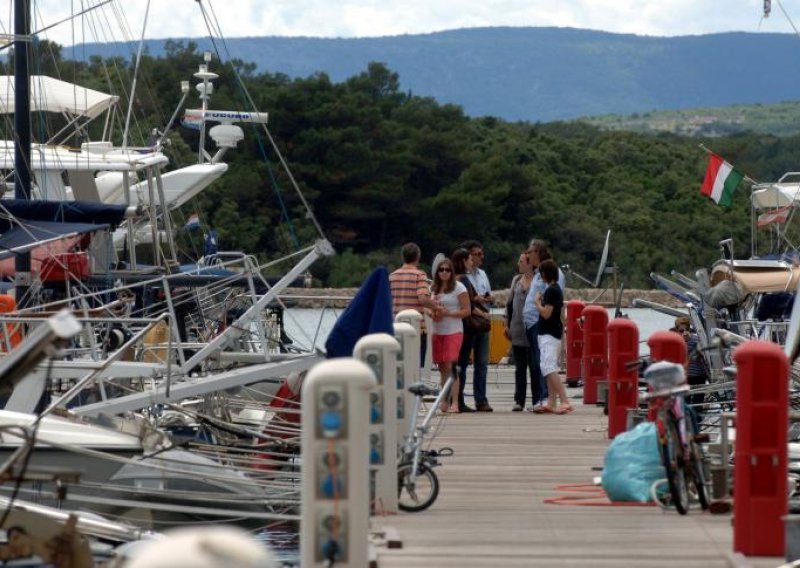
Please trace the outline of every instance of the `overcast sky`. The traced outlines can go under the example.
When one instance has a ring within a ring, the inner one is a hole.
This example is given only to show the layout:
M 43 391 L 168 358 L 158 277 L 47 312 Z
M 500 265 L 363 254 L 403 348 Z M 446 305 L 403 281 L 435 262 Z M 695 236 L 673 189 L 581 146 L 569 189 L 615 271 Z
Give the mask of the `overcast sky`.
M 151 0 L 146 36 L 150 38 L 183 37 L 200 37 L 209 35 L 200 7 L 204 7 L 209 19 L 217 24 L 223 37 L 256 36 L 372 37 L 378 36 L 423 33 L 467 27 L 502 26 L 558 26 L 662 36 L 701 34 L 729 31 L 792 32 L 791 24 L 780 8 L 781 1 L 790 18 L 800 21 L 800 0 L 772 0 L 773 12 L 769 19 L 762 19 L 763 0 L 354 0 L 202 0 L 202 4 L 196 0 Z M 132 36 L 139 39 L 148 0 L 114 0 L 74 26 L 64 24 L 48 32 L 48 37 L 65 45 L 87 41 L 122 40 L 119 12 L 123 12 Z M 36 10 L 36 28 L 53 23 L 88 5 L 96 5 L 106 0 L 33 0 Z

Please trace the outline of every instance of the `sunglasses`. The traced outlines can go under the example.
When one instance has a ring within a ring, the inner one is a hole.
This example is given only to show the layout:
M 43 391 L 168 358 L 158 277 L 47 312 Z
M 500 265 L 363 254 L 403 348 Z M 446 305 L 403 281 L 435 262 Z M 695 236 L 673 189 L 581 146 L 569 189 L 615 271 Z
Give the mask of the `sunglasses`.
M 444 267 L 440 268 L 438 268 L 437 272 L 448 272 L 448 273 L 452 272 L 452 269 Z
M 470 253 L 472 256 L 476 256 L 483 257 L 484 255 L 484 253 L 482 252 L 474 252 Z

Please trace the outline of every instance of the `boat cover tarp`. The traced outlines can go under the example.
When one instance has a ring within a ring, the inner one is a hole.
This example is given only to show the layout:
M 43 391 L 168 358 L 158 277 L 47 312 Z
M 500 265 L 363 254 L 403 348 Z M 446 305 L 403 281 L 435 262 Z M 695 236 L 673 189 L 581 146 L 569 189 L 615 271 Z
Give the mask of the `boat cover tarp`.
M 66 113 L 73 116 L 84 116 L 88 118 L 95 118 L 117 102 L 119 97 L 82 87 L 44 75 L 32 75 L 31 80 L 31 111 L 39 111 L 61 113 Z M 15 88 L 13 76 L 0 76 L 0 114 L 13 114 L 15 110 Z
M 352 356 L 355 344 L 363 336 L 374 333 L 385 333 L 394 336 L 391 293 L 387 268 L 383 267 L 377 267 L 364 282 L 348 306 L 338 319 L 330 333 L 325 345 L 328 358 Z
M 5 232 L 0 237 L 0 259 L 6 258 L 12 255 L 28 251 L 51 242 L 106 228 L 108 226 L 89 223 L 67 223 L 40 221 L 23 221 Z
M 2 199 L 0 203 L 0 213 L 6 213 L 17 220 L 75 223 L 89 223 L 106 225 L 117 227 L 123 220 L 127 207 L 123 205 L 107 204 L 78 201 L 59 201 L 8 199 Z M 5 215 L 0 215 L 0 233 L 4 233 L 17 223 Z
M 31 260 L 30 258 L 31 272 L 34 274 L 40 273 L 42 262 L 46 259 L 50 259 L 71 251 L 81 237 L 74 237 L 72 238 L 60 239 L 45 243 L 30 249 Z M 16 272 L 15 258 L 4 254 L 5 258 L 0 257 L 0 278 L 12 278 Z M 0 282 L 0 293 L 4 293 L 2 290 L 3 282 Z
M 800 198 L 800 184 L 796 183 L 774 183 L 758 189 L 754 189 L 752 193 L 752 203 L 755 208 L 760 210 L 767 209 L 782 208 L 795 204 Z
M 187 264 L 182 264 L 179 268 L 180 272 L 192 275 L 202 275 L 211 276 L 228 277 L 237 276 L 238 273 L 220 266 L 211 265 L 211 266 L 194 263 Z
M 786 265 L 782 267 L 778 266 L 774 268 L 756 268 L 734 267 L 732 271 L 734 280 L 748 293 L 763 293 L 792 291 L 796 290 L 800 281 L 800 267 Z M 731 274 L 731 269 L 727 266 L 721 264 L 712 268 L 712 283 L 715 279 L 715 273 L 720 272 Z

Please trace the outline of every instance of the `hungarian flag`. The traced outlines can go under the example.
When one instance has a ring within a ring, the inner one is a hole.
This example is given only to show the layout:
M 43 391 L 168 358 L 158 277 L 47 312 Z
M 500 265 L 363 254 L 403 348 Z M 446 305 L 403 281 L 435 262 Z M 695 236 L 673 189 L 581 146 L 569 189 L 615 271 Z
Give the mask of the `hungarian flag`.
M 736 170 L 728 163 L 714 153 L 710 154 L 708 166 L 701 190 L 702 194 L 707 196 L 720 205 L 728 207 L 731 204 L 733 192 L 745 176 Z
M 792 205 L 760 214 L 757 219 L 757 227 L 763 227 L 772 224 L 779 224 L 787 222 L 791 211 Z
M 185 225 L 184 226 L 184 230 L 191 231 L 196 229 L 200 227 L 200 222 L 198 213 L 192 213 L 189 217 Z

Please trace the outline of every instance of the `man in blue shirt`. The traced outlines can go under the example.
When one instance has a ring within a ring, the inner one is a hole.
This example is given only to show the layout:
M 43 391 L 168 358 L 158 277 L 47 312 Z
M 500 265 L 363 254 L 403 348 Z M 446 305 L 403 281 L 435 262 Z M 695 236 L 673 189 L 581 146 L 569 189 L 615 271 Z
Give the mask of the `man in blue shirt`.
M 488 371 L 489 345 L 489 331 L 475 334 L 464 333 L 462 346 L 459 357 L 459 377 L 462 387 L 466 384 L 467 367 L 469 363 L 470 354 L 472 354 L 474 368 L 473 379 L 473 394 L 478 412 L 492 412 L 493 408 L 489 405 L 486 393 L 486 382 Z M 481 243 L 475 240 L 465 241 L 461 246 L 469 252 L 473 263 L 473 269 L 465 275 L 477 292 L 475 303 L 483 306 L 488 312 L 495 301 L 491 293 L 491 287 L 487 274 L 480 268 L 484 259 L 484 251 Z M 459 410 L 463 412 L 470 412 L 472 409 L 464 405 Z
M 535 300 L 538 294 L 543 294 L 547 286 L 539 273 L 538 267 L 541 262 L 552 258 L 549 252 L 545 241 L 538 239 L 532 239 L 527 250 L 530 263 L 534 270 L 534 276 L 525 301 L 523 312 L 523 318 L 530 347 L 532 375 L 533 407 L 528 410 L 534 411 L 547 400 L 548 392 L 546 382 L 541 372 L 540 361 L 540 355 L 538 345 L 538 332 L 539 314 Z M 558 285 L 565 291 L 565 276 L 559 267 L 558 276 Z

